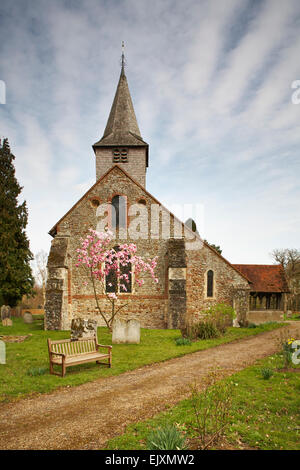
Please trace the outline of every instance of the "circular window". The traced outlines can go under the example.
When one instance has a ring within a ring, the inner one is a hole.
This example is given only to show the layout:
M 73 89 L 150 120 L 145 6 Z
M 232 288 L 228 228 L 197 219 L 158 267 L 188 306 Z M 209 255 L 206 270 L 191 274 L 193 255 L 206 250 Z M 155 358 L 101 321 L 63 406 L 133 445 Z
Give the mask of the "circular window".
M 96 208 L 100 205 L 100 201 L 97 199 L 91 199 L 90 202 L 92 206 L 92 207 Z

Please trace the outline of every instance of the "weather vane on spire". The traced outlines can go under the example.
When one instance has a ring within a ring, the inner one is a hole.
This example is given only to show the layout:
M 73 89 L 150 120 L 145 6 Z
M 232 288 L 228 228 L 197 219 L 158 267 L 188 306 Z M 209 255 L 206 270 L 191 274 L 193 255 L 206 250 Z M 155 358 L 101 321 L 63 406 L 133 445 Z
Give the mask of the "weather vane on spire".
M 121 63 L 121 72 L 124 73 L 124 68 L 126 64 L 125 63 L 124 47 L 124 41 L 122 41 L 122 48 Z

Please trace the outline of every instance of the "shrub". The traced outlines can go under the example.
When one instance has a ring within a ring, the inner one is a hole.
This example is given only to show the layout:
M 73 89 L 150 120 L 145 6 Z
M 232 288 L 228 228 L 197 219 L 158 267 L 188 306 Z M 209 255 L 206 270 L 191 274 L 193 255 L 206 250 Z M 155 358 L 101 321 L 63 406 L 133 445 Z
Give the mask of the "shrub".
M 202 339 L 204 340 L 214 338 L 216 338 L 221 335 L 219 331 L 213 322 L 209 321 L 201 321 L 191 326 L 190 331 L 190 337 L 191 337 L 195 339 Z
M 148 437 L 147 442 L 147 450 L 185 450 L 185 439 L 177 428 L 173 425 L 168 425 L 163 428 L 159 428 L 156 430 L 151 432 Z
M 270 379 L 270 378 L 273 374 L 274 373 L 273 370 L 267 367 L 265 367 L 261 369 L 261 374 L 263 379 L 266 380 Z
M 210 307 L 210 308 L 201 312 L 200 315 L 202 319 L 198 323 L 192 324 L 186 324 L 184 328 L 181 330 L 182 336 L 187 337 L 193 339 L 206 339 L 215 338 L 225 333 L 227 326 L 232 325 L 232 321 L 236 316 L 234 309 L 229 305 L 221 303 Z
M 199 447 L 202 451 L 217 443 L 227 427 L 229 426 L 232 418 L 232 407 L 233 383 L 229 381 L 218 381 L 218 375 L 216 370 L 212 370 L 207 376 L 202 379 L 201 386 L 204 386 L 204 390 L 199 389 L 198 385 L 194 384 L 191 388 L 191 399 L 196 425 L 193 429 L 197 434 L 199 438 Z
M 248 323 L 248 328 L 257 328 L 257 325 L 254 323 Z
M 186 337 L 179 337 L 178 339 L 177 337 L 175 341 L 177 346 L 186 345 L 191 345 L 192 343 L 190 339 Z
M 224 303 L 220 303 L 210 307 L 204 312 L 209 318 L 209 319 L 213 321 L 220 332 L 224 334 L 227 326 L 231 326 L 233 320 L 236 316 L 234 309 L 231 306 Z

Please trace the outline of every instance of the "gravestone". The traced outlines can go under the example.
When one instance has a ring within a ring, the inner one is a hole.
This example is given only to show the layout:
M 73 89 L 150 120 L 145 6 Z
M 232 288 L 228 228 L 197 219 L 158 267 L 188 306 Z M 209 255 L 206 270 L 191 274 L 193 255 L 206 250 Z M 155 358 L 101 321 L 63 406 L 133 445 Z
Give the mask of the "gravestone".
M 134 319 L 127 321 L 127 343 L 134 344 L 139 344 L 140 342 L 140 322 Z
M 292 318 L 292 311 L 290 310 L 288 310 L 286 314 L 287 319 L 288 318 Z
M 115 344 L 126 343 L 126 334 L 127 322 L 123 320 L 117 319 L 116 318 L 113 322 L 112 329 L 112 343 Z
M 13 324 L 12 320 L 10 319 L 12 318 L 4 318 L 2 321 L 2 326 L 12 326 Z
M 25 312 L 23 316 L 23 319 L 24 323 L 29 324 L 33 322 L 33 317 L 31 313 L 29 312 Z
M 1 310 L 1 320 L 3 320 L 7 318 L 11 318 L 11 308 L 10 306 L 2 305 Z
M 140 323 L 136 320 L 133 319 L 129 320 L 116 319 L 113 323 L 112 336 L 112 343 L 115 344 L 127 343 L 128 344 L 140 344 Z
M 6 364 L 6 346 L 4 342 L 5 341 L 0 340 L 0 364 Z
M 233 321 L 233 325 L 231 326 L 239 328 L 240 326 L 239 322 L 238 322 L 237 318 L 234 318 Z
M 80 338 L 92 337 L 96 337 L 97 339 L 97 320 L 78 318 L 74 318 L 76 319 L 72 319 L 71 326 L 71 340 L 74 341 L 78 340 Z

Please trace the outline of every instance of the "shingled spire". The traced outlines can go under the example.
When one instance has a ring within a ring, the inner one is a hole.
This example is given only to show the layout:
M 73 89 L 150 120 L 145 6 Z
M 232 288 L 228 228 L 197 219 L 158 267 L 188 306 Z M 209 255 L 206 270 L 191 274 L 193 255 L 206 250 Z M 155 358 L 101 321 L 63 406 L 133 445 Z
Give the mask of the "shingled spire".
M 140 163 L 144 165 L 144 173 L 146 173 L 146 167 L 148 167 L 148 144 L 142 139 L 135 113 L 125 73 L 125 64 L 124 51 L 122 51 L 121 66 L 121 71 L 119 81 L 107 123 L 104 133 L 101 139 L 92 146 L 96 155 L 96 178 L 98 179 L 109 169 L 107 159 L 108 155 L 107 150 L 112 148 L 113 157 L 110 163 L 110 167 L 115 163 L 124 163 L 124 169 L 130 174 L 131 163 L 140 166 Z M 140 183 L 145 183 L 145 174 L 141 179 Z M 120 152 L 120 160 L 117 159 L 118 152 Z M 124 151 L 128 157 L 124 158 Z M 138 155 L 140 160 L 137 161 Z
M 132 146 L 130 145 L 141 146 L 149 145 L 142 139 L 137 121 L 125 73 L 125 66 L 124 51 L 122 54 L 122 61 L 121 72 L 117 88 L 103 137 L 99 141 L 94 144 L 94 147 L 103 146 Z

